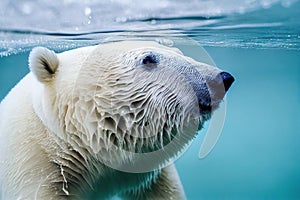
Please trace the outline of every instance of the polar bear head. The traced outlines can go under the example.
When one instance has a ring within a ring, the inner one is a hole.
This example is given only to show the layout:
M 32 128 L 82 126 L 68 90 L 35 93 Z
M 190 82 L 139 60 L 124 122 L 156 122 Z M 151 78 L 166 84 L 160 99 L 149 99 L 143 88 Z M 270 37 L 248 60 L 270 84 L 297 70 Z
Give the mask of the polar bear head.
M 180 50 L 168 47 L 149 41 L 123 41 L 76 49 L 57 54 L 43 47 L 38 47 L 32 50 L 29 59 L 29 66 L 37 81 L 33 99 L 33 103 L 35 110 L 47 129 L 71 146 L 79 152 L 87 152 L 90 156 L 107 161 L 116 160 L 125 162 L 134 160 L 132 153 L 151 153 L 162 149 L 168 158 L 177 154 L 195 135 L 216 108 L 235 79 L 228 73 L 217 68 L 194 60 L 182 54 Z M 170 151 L 166 148 L 169 144 Z

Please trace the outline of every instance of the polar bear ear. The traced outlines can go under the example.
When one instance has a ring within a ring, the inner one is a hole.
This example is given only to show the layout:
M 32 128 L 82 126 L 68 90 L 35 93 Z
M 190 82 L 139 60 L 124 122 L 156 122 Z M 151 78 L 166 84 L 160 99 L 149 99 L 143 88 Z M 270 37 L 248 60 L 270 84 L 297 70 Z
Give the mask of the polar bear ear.
M 58 67 L 59 63 L 58 57 L 57 56 L 55 52 L 43 47 L 36 47 L 30 52 L 29 59 L 29 67 L 31 71 L 36 77 L 39 81 L 44 83 L 46 82 L 50 82 L 54 77 Z

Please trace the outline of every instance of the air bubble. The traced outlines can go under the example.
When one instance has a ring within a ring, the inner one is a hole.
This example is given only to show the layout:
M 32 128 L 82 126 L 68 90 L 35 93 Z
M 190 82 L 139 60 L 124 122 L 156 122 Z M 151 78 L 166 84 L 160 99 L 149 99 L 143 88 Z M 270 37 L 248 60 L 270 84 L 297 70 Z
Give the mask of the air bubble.
M 92 11 L 90 7 L 86 7 L 84 10 L 84 14 L 87 16 L 89 16 L 90 15 Z
M 154 40 L 160 44 L 167 46 L 171 46 L 169 47 L 174 46 L 174 41 L 170 39 L 161 38 L 158 38 Z

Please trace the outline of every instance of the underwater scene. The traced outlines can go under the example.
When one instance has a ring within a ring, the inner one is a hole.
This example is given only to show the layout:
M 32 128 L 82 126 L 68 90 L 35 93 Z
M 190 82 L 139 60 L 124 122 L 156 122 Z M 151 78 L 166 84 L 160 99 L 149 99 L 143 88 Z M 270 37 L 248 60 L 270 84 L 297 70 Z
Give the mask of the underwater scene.
M 217 118 L 205 123 L 204 127 L 193 141 L 174 163 L 188 200 L 209 199 L 300 199 L 300 43 L 300 0 L 189 0 L 185 1 L 175 0 L 146 0 L 142 1 L 124 0 L 106 0 L 102 1 L 92 0 L 78 1 L 72 0 L 54 1 L 38 0 L 0 0 L 0 101 L 2 101 L 12 88 L 29 72 L 28 57 L 31 50 L 37 46 L 46 47 L 57 52 L 114 41 L 131 40 L 147 40 L 156 41 L 167 46 L 179 48 L 186 55 L 194 59 L 218 67 L 234 75 L 235 81 L 226 95 L 220 129 L 213 143 L 209 145 L 205 153 L 203 147 L 209 134 L 209 129 Z

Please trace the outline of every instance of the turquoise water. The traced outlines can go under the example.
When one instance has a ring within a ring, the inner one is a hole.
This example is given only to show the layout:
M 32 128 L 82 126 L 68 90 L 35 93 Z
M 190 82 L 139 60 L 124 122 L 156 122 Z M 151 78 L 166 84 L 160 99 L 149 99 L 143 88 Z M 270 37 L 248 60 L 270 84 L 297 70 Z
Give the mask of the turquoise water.
M 206 49 L 213 57 L 218 66 L 224 66 L 235 75 L 236 81 L 227 96 L 227 111 L 225 125 L 221 136 L 216 146 L 209 156 L 202 160 L 197 159 L 197 155 L 201 141 L 197 139 L 190 149 L 177 163 L 178 168 L 189 199 L 196 199 L 200 197 L 204 199 L 300 199 L 300 158 L 299 154 L 300 140 L 300 122 L 299 118 L 300 110 L 300 51 L 247 49 L 210 47 Z
M 65 6 L 69 8 L 66 12 L 71 15 L 78 6 L 84 9 L 72 22 L 66 14 L 60 13 L 61 20 L 50 23 L 51 15 L 55 12 L 57 2 L 48 3 L 51 9 L 46 10 L 48 15 L 42 23 L 26 15 L 36 6 L 43 6 L 38 3 L 33 6 L 30 0 L 25 4 L 14 4 L 8 1 L 4 1 L 0 3 L 1 16 L 0 21 L 0 99 L 4 98 L 7 93 L 28 71 L 27 62 L 28 52 L 33 46 L 42 45 L 60 51 L 82 46 L 100 43 L 109 37 L 120 35 L 147 35 L 154 38 L 162 34 L 179 38 L 185 35 L 199 43 L 209 54 L 217 66 L 233 74 L 236 80 L 227 95 L 227 108 L 225 124 L 220 138 L 217 144 L 210 154 L 203 159 L 199 159 L 198 154 L 205 133 L 204 129 L 185 154 L 175 162 L 188 199 L 300 199 L 300 158 L 299 154 L 300 142 L 300 27 L 299 19 L 300 15 L 300 1 L 294 1 L 234 1 L 194 1 L 184 4 L 179 1 L 171 2 L 166 0 L 155 3 L 148 1 L 134 5 L 128 1 L 120 2 L 115 0 L 110 4 L 105 0 L 102 6 L 116 10 L 120 7 L 126 7 L 125 11 L 105 13 L 105 17 L 99 21 L 95 19 L 100 16 L 101 9 L 95 6 L 94 0 L 83 6 L 75 3 Z M 6 11 L 9 6 L 13 8 L 10 12 Z M 21 10 L 23 14 L 15 14 Z

